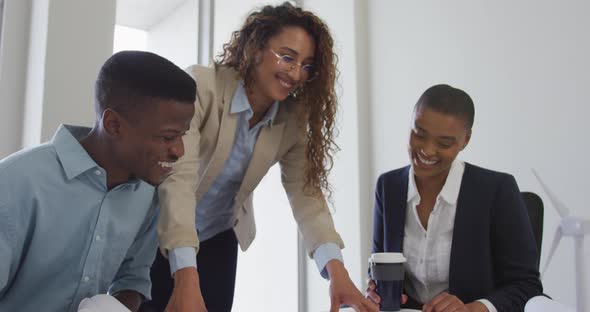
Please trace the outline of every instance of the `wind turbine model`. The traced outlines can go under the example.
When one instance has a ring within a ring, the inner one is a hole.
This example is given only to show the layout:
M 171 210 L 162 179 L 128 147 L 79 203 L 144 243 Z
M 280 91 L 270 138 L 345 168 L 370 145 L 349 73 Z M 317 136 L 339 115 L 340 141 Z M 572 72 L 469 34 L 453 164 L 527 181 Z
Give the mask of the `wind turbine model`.
M 558 199 L 555 195 L 544 183 L 534 169 L 531 169 L 544 191 L 548 196 L 552 204 L 561 217 L 561 220 L 557 228 L 542 274 L 544 275 L 551 261 L 555 251 L 563 235 L 573 237 L 575 244 L 575 268 L 577 312 L 584 312 L 584 297 L 589 294 L 585 292 L 585 276 L 584 271 L 586 263 L 584 260 L 584 236 L 590 233 L 590 220 L 575 216 L 571 216 L 569 210 L 565 204 Z

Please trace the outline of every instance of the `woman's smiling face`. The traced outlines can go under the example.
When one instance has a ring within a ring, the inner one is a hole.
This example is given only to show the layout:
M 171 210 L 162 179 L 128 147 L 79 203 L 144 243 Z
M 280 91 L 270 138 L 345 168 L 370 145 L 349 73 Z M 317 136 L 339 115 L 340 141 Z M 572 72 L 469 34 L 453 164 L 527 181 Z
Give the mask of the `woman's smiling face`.
M 258 51 L 256 57 L 259 61 L 254 71 L 254 79 L 252 90 L 266 103 L 285 100 L 288 96 L 308 79 L 309 74 L 307 73 L 306 68 L 313 64 L 315 49 L 315 45 L 313 39 L 309 33 L 300 27 L 284 27 L 281 32 L 275 36 L 269 39 L 264 50 Z M 289 63 L 284 62 L 288 59 Z
M 423 105 L 419 105 L 414 112 L 409 142 L 408 150 L 414 174 L 418 178 L 438 177 L 447 175 L 455 158 L 465 147 L 468 143 L 471 135 L 471 130 L 467 129 L 465 120 L 457 116 L 438 112 Z

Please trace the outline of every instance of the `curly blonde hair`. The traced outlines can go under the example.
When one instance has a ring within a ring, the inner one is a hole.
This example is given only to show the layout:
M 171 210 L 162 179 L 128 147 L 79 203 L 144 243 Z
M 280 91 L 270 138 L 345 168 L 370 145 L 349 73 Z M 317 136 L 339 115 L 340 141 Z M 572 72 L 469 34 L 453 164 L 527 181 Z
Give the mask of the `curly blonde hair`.
M 217 56 L 216 63 L 230 67 L 237 71 L 244 80 L 247 89 L 252 84 L 255 65 L 255 53 L 265 48 L 269 40 L 280 33 L 286 27 L 301 27 L 313 38 L 315 45 L 314 66 L 317 74 L 314 79 L 305 83 L 296 93 L 291 95 L 288 100 L 303 109 L 302 121 L 306 123 L 307 131 L 305 179 L 304 189 L 307 194 L 314 196 L 326 195 L 331 198 L 332 191 L 328 179 L 328 175 L 333 165 L 333 154 L 339 149 L 334 140 L 335 132 L 335 118 L 337 107 L 337 98 L 335 88 L 337 73 L 336 65 L 338 60 L 337 56 L 333 51 L 333 40 L 327 25 L 313 13 L 294 6 L 288 2 L 275 6 L 266 5 L 260 10 L 251 13 L 240 30 L 233 32 L 230 41 L 223 46 L 223 52 Z

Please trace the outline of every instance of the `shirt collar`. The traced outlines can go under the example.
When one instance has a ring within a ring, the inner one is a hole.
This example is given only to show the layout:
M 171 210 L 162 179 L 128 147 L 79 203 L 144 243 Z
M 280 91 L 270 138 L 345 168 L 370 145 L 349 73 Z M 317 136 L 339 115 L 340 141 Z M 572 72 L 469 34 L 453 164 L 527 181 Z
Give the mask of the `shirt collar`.
M 91 129 L 86 127 L 81 127 L 61 124 L 55 133 L 51 141 L 56 151 L 58 157 L 68 179 L 70 180 L 85 172 L 98 166 L 95 162 L 81 145 L 79 141 L 80 140 L 88 135 Z
M 447 202 L 448 204 L 455 205 L 459 194 L 464 170 L 464 163 L 456 158 L 453 162 L 450 170 L 444 185 L 440 193 L 441 198 Z
M 245 112 L 246 120 L 249 120 L 253 115 L 253 111 L 247 97 L 246 90 L 243 81 L 239 81 L 235 94 L 232 100 L 230 111 L 231 114 L 237 114 Z M 263 119 L 258 123 L 265 125 L 272 125 L 277 114 L 279 106 L 279 102 L 275 101 L 269 109 Z
M 455 159 L 452 164 L 448 175 L 444 185 L 439 194 L 439 196 L 449 204 L 453 205 L 456 204 L 460 189 L 465 166 L 463 162 L 457 159 Z M 410 169 L 408 183 L 408 189 L 407 202 L 411 202 L 414 198 L 419 197 L 419 193 L 418 193 L 413 170 L 411 166 Z
M 79 141 L 85 137 L 90 133 L 92 128 L 61 124 L 51 140 L 54 146 L 59 159 L 68 180 L 70 180 L 92 169 L 100 171 L 104 178 L 104 182 L 106 185 L 106 171 L 96 163 L 82 146 Z M 132 179 L 123 184 L 130 186 L 136 191 L 143 182 L 139 179 Z
M 408 176 L 408 187 L 407 202 L 410 202 L 416 198 L 420 196 L 419 195 L 415 181 L 415 177 L 414 172 L 412 166 L 410 166 L 410 168 Z

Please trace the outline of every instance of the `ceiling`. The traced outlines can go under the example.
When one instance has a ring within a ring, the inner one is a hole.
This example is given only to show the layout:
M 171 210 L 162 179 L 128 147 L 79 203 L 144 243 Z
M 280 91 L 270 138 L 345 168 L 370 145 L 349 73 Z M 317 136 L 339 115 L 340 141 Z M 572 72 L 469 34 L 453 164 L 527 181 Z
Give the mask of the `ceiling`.
M 117 24 L 139 29 L 146 30 L 157 24 L 176 9 L 179 6 L 186 1 L 197 1 L 195 0 L 117 0 L 116 22 Z

